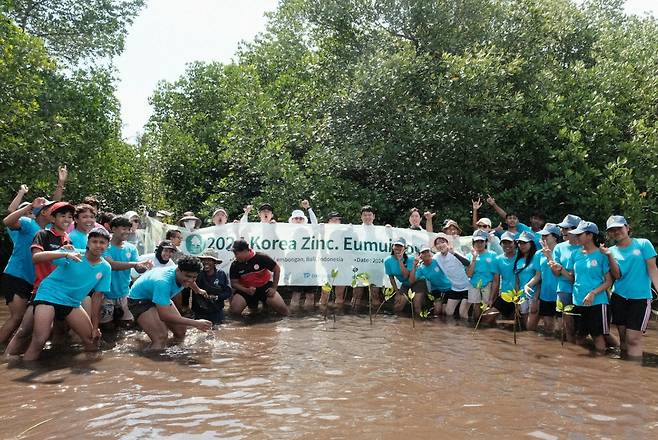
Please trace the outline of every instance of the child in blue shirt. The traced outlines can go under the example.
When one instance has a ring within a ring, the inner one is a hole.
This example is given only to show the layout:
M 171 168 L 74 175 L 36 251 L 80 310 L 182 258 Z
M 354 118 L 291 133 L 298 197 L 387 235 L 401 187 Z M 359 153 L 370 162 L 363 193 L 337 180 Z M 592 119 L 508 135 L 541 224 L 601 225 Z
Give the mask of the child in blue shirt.
M 440 267 L 437 261 L 433 259 L 432 253 L 430 247 L 426 246 L 421 249 L 410 274 L 410 281 L 412 285 L 418 281 L 425 280 L 431 294 L 434 298 L 434 311 L 435 315 L 439 316 L 443 314 L 443 307 L 447 300 L 447 295 L 451 290 L 451 282 Z
M 41 257 L 46 258 L 56 266 L 55 270 L 45 278 L 38 287 L 34 301 L 34 313 L 28 324 L 24 318 L 20 331 L 25 332 L 32 330 L 32 339 L 24 355 L 24 360 L 37 360 L 50 334 L 54 320 L 65 321 L 74 332 L 78 334 L 86 351 L 97 351 L 100 333 L 94 326 L 90 318 L 81 306 L 82 299 L 91 291 L 106 292 L 110 290 L 111 268 L 102 256 L 109 243 L 109 234 L 104 228 L 96 228 L 89 233 L 86 253 L 82 255 L 75 251 L 60 250 L 43 252 Z M 26 337 L 18 332 L 14 338 Z
M 397 313 L 403 310 L 407 301 L 404 295 L 412 286 L 409 277 L 414 265 L 414 259 L 406 254 L 406 240 L 403 238 L 398 238 L 393 244 L 391 254 L 384 260 L 385 272 L 388 276 L 392 287 L 396 290 L 394 304 L 394 311 Z M 420 314 L 425 298 L 425 293 L 426 289 L 416 289 L 414 284 L 415 295 L 413 299 L 415 312 Z
M 202 269 L 202 265 L 199 258 L 185 255 L 179 259 L 178 266 L 158 268 L 148 271 L 136 281 L 131 288 L 128 300 L 128 306 L 135 320 L 146 333 L 152 341 L 150 349 L 157 350 L 164 349 L 167 342 L 169 329 L 173 332 L 175 341 L 180 342 L 184 339 L 187 327 L 194 327 L 203 331 L 212 329 L 212 322 L 202 319 L 195 320 L 182 317 L 172 301 L 185 287 L 192 287 Z
M 499 283 L 499 277 L 496 260 L 497 256 L 495 253 L 487 250 L 487 246 L 489 234 L 483 231 L 477 230 L 472 237 L 472 244 L 473 248 L 472 253 L 468 255 L 470 263 L 465 270 L 470 279 L 471 286 L 468 291 L 468 303 L 477 305 L 473 309 L 473 319 L 478 320 L 481 310 L 479 306 L 482 301 L 491 307 L 492 303 L 492 282 Z

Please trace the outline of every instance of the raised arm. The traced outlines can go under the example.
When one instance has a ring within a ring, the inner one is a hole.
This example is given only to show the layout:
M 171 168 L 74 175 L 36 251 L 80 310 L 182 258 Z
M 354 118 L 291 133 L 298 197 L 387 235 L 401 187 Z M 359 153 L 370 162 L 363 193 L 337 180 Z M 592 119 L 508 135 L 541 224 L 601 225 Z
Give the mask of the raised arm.
M 58 180 L 56 189 L 52 196 L 52 201 L 59 201 L 62 199 L 63 193 L 68 176 L 68 171 L 66 165 L 64 165 L 59 167 L 58 172 Z
M 310 224 L 318 224 L 317 218 L 315 214 L 312 209 L 308 200 L 304 200 L 300 203 L 302 208 L 307 210 L 309 218 Z
M 426 220 L 426 231 L 430 233 L 433 233 L 433 218 L 436 214 L 429 211 L 424 212 L 424 216 Z M 431 243 L 430 246 L 433 246 L 433 243 Z
M 11 213 L 17 210 L 19 205 L 23 200 L 24 195 L 28 192 L 29 188 L 24 184 L 22 184 L 18 191 L 16 195 L 10 204 L 8 208 L 8 213 Z
M 494 209 L 499 216 L 504 220 L 506 219 L 507 215 L 506 211 L 502 208 L 498 206 L 494 198 L 490 195 L 488 195 L 487 199 L 487 203 L 494 208 Z
M 16 210 L 6 216 L 3 220 L 4 225 L 12 229 L 18 229 L 20 226 L 20 218 L 26 215 L 31 209 L 38 208 L 42 207 L 46 202 L 45 198 L 39 197 L 34 200 L 31 204 L 24 207 Z
M 481 197 L 476 200 L 472 200 L 472 227 L 477 230 L 478 215 L 478 211 L 482 205 Z

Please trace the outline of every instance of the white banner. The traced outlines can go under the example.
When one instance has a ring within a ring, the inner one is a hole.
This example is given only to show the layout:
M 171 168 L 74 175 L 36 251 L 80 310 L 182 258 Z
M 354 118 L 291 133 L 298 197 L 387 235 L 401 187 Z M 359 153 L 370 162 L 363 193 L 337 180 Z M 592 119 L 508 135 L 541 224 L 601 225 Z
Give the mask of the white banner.
M 182 228 L 164 224 L 149 217 L 145 235 L 145 249 L 150 253 L 164 237 L 167 230 L 177 229 L 184 233 L 180 251 L 198 257 L 207 247 L 216 250 L 223 263 L 219 266 L 228 273 L 231 262 L 235 259 L 230 248 L 236 239 L 244 238 L 255 251 L 265 253 L 276 261 L 281 267 L 280 285 L 319 286 L 328 281 L 335 285 L 351 285 L 355 276 L 360 273 L 367 273 L 372 283 L 377 286 L 390 285 L 384 270 L 384 259 L 391 254 L 392 243 L 401 236 L 407 243 L 407 253 L 412 257 L 422 247 L 431 243 L 436 234 L 416 230 L 377 226 L 321 224 L 317 225 L 304 225 L 281 223 L 270 224 L 254 223 L 233 223 L 189 231 Z M 464 253 L 470 252 L 470 237 L 462 237 L 457 247 Z M 335 280 L 331 279 L 332 270 L 337 270 L 338 274 Z

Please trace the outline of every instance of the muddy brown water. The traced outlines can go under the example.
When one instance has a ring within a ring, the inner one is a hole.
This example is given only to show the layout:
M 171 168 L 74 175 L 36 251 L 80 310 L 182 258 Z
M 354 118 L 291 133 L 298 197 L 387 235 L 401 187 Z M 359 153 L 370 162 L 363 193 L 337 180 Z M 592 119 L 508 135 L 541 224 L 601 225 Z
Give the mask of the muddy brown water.
M 65 438 L 182 439 L 243 438 L 296 439 L 537 438 L 541 439 L 658 438 L 658 371 L 656 367 L 657 333 L 654 322 L 644 339 L 645 357 L 643 364 L 625 361 L 609 356 L 594 357 L 580 347 L 566 346 L 533 333 L 520 333 L 518 346 L 513 346 L 511 330 L 487 329 L 473 334 L 473 329 L 458 323 L 439 320 L 417 322 L 414 330 L 408 317 L 379 316 L 371 328 L 367 315 L 339 314 L 335 324 L 314 313 L 282 319 L 268 318 L 232 322 L 211 333 L 190 332 L 184 344 L 157 355 L 144 353 L 145 335 L 133 332 L 122 336 L 115 347 L 92 357 L 75 350 L 47 350 L 37 367 L 6 359 L 0 363 L 0 438 L 53 439 Z M 0 320 L 6 319 L 6 307 L 1 307 Z

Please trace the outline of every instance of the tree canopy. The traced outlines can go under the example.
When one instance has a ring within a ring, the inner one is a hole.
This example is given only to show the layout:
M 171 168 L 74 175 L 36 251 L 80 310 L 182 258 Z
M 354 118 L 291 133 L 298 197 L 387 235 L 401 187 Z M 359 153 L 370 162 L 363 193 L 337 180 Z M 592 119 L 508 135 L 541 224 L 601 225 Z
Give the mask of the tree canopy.
M 595 0 L 578 4 L 570 0 L 376 0 L 284 0 L 270 17 L 267 31 L 241 48 L 236 64 L 193 63 L 177 82 L 162 83 L 151 99 L 155 110 L 143 140 L 157 162 L 154 188 L 163 191 L 169 208 L 209 210 L 219 204 L 237 214 L 244 203 L 268 201 L 284 216 L 304 197 L 310 197 L 322 214 L 335 209 L 355 221 L 361 204 L 374 204 L 382 221 L 401 223 L 410 207 L 427 208 L 468 223 L 471 196 L 495 194 L 501 205 L 528 217 L 532 211 L 543 211 L 556 221 L 569 211 L 602 223 L 611 212 L 627 214 L 637 231 L 657 239 L 656 202 L 658 67 L 658 23 L 651 17 L 626 16 L 618 0 Z
M 66 163 L 73 172 L 65 195 L 73 201 L 93 192 L 105 198 L 105 208 L 119 212 L 144 204 L 154 209 L 192 210 L 207 216 L 219 205 L 237 217 L 245 204 L 269 201 L 282 219 L 306 197 L 321 215 L 336 210 L 356 222 L 360 205 L 373 204 L 382 223 L 406 224 L 406 212 L 414 206 L 468 223 L 471 198 L 492 193 L 503 207 L 524 217 L 541 210 L 554 221 L 571 212 L 601 223 L 613 212 L 627 215 L 636 232 L 658 241 L 658 181 L 658 22 L 652 17 L 625 16 L 620 0 L 282 0 L 268 22 L 267 30 L 241 47 L 233 64 L 194 62 L 177 81 L 160 83 L 151 98 L 154 112 L 137 146 L 120 141 L 120 121 L 111 67 L 94 61 L 110 58 L 122 51 L 124 32 L 144 3 L 140 0 L 2 1 L 0 65 L 0 202 L 6 205 L 20 183 L 29 183 L 37 196 L 52 189 L 57 164 Z

